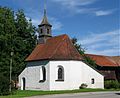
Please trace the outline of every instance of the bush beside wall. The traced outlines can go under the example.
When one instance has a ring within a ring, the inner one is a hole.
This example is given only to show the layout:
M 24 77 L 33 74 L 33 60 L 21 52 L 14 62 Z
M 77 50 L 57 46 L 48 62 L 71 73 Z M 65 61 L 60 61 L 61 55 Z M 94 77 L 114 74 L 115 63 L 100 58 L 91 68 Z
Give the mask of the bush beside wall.
M 105 88 L 108 89 L 120 89 L 120 83 L 118 81 L 112 80 L 106 80 L 104 84 L 105 84 Z

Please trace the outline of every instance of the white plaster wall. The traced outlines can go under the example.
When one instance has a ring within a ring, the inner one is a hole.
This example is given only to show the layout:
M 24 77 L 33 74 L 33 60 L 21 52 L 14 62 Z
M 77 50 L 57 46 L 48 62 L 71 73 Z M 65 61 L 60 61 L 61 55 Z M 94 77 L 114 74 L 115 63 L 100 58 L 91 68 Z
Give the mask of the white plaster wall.
M 104 76 L 99 73 L 95 70 L 89 66 L 82 62 L 81 63 L 83 67 L 82 70 L 82 82 L 87 84 L 88 86 L 88 88 L 102 88 L 103 90 L 104 86 Z M 90 83 L 92 82 L 91 79 L 94 78 L 95 82 L 94 84 Z
M 80 61 L 50 61 L 50 68 L 49 66 L 50 70 L 50 90 L 66 90 L 79 89 L 79 87 L 82 83 L 86 83 L 88 86 L 88 88 L 104 88 L 104 77 L 99 73 L 84 63 Z M 60 65 L 64 67 L 64 81 L 56 81 L 57 79 L 57 67 Z M 94 78 L 95 80 L 95 84 L 91 84 L 91 79 Z
M 26 80 L 26 90 L 49 90 L 49 62 L 45 61 L 40 61 L 38 62 L 29 62 L 28 61 L 27 66 L 19 76 L 19 85 L 22 90 L 22 78 L 24 77 Z M 45 66 L 46 70 L 46 81 L 44 82 L 39 82 L 40 78 L 40 68 L 41 66 Z
M 84 63 L 80 61 L 74 61 L 70 60 L 72 61 L 45 61 L 33 62 L 29 62 L 28 61 L 27 66 L 19 76 L 19 82 L 20 88 L 22 83 L 21 81 L 23 77 L 26 79 L 26 90 L 66 90 L 79 89 L 79 87 L 82 83 L 86 83 L 88 86 L 88 88 L 104 88 L 104 77 L 99 73 Z M 57 79 L 57 74 L 58 66 L 60 65 L 64 67 L 64 81 L 56 81 Z M 42 83 L 40 81 L 39 83 L 40 77 L 40 68 L 41 66 L 45 66 L 46 70 L 46 81 Z M 95 80 L 95 84 L 91 84 L 91 79 L 94 78 Z

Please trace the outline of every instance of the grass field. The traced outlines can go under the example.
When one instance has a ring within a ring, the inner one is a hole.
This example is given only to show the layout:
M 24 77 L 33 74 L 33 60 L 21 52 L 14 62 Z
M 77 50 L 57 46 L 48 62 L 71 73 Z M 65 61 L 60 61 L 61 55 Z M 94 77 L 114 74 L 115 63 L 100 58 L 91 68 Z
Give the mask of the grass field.
M 0 98 L 20 98 L 32 96 L 43 95 L 57 94 L 61 94 L 70 93 L 74 93 L 87 92 L 93 92 L 106 91 L 116 91 L 112 89 L 108 90 L 109 89 L 81 89 L 79 90 L 70 90 L 56 91 L 28 91 L 30 90 L 22 91 L 19 90 L 17 91 L 12 95 L 4 96 L 0 96 Z

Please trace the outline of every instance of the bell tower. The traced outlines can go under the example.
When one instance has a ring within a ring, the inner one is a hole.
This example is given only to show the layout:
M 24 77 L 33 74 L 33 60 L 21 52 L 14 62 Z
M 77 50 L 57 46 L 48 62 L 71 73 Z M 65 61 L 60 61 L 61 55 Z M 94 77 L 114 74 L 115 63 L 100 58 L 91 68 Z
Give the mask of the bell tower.
M 44 1 L 44 15 L 41 23 L 39 24 L 41 25 L 38 25 L 39 38 L 38 43 L 40 44 L 44 44 L 48 38 L 52 37 L 52 29 L 51 31 L 52 25 L 48 22 L 47 15 L 46 4 L 45 0 Z

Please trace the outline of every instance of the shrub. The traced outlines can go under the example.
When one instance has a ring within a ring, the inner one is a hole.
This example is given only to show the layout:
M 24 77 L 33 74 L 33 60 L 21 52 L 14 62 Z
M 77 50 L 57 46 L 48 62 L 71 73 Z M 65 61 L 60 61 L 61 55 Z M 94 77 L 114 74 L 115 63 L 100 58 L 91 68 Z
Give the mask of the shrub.
M 88 85 L 84 83 L 83 82 L 79 88 L 82 89 L 87 88 Z
M 104 84 L 106 89 L 111 89 L 112 88 L 116 89 L 120 89 L 120 83 L 118 81 L 112 80 L 106 80 Z

